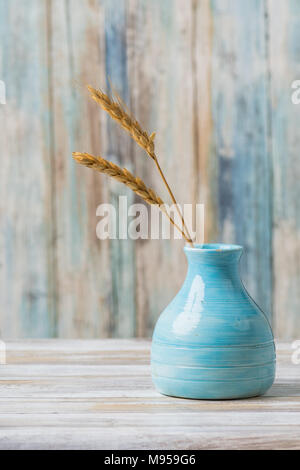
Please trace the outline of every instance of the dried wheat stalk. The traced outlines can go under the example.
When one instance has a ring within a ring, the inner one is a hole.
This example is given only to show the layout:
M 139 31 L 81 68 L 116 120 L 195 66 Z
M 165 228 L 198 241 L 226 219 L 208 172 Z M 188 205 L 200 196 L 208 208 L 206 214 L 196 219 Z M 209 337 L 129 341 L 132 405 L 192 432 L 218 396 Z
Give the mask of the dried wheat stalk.
M 131 117 L 126 111 L 121 99 L 117 96 L 117 101 L 115 101 L 100 90 L 97 90 L 90 86 L 87 87 L 92 97 L 101 107 L 104 110 L 128 132 L 131 136 L 146 152 L 154 161 L 162 179 L 168 191 L 173 203 L 176 205 L 176 209 L 181 219 L 188 242 L 193 245 L 190 235 L 182 214 L 179 209 L 174 195 L 169 185 L 159 164 L 157 156 L 155 152 L 155 144 L 154 146 L 155 133 L 149 134 L 143 130 L 137 120 Z
M 117 165 L 99 156 L 95 157 L 87 153 L 74 152 L 73 157 L 78 163 L 110 176 L 129 187 L 133 191 L 137 194 L 146 202 L 151 205 L 158 205 L 162 211 L 168 218 L 173 225 L 178 229 L 186 240 L 186 241 L 191 242 L 180 228 L 169 215 L 165 208 L 165 205 L 161 198 L 150 188 L 149 189 L 140 178 L 133 175 L 125 168 L 121 168 Z
M 147 153 L 154 161 L 156 157 L 154 151 L 154 140 L 155 136 L 154 132 L 150 137 L 147 132 L 142 130 L 140 124 L 127 113 L 120 102 L 116 102 L 100 90 L 97 90 L 90 86 L 88 86 L 88 90 L 89 90 L 92 97 L 102 108 L 104 110 L 126 130 L 131 136 Z

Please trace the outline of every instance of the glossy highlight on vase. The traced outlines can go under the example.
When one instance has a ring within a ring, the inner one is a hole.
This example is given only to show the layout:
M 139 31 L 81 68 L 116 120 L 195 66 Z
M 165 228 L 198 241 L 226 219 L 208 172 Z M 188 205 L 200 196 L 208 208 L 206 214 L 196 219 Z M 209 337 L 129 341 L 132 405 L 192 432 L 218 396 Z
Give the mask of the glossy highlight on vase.
M 182 287 L 176 296 L 162 313 L 157 322 L 153 336 L 151 355 L 152 378 L 157 390 L 164 394 L 179 397 L 201 399 L 220 399 L 243 398 L 260 395 L 266 392 L 273 383 L 275 375 L 275 348 L 272 330 L 267 317 L 248 294 L 240 278 L 239 271 L 239 261 L 243 248 L 238 245 L 212 244 L 191 247 L 184 247 L 188 262 L 188 272 Z

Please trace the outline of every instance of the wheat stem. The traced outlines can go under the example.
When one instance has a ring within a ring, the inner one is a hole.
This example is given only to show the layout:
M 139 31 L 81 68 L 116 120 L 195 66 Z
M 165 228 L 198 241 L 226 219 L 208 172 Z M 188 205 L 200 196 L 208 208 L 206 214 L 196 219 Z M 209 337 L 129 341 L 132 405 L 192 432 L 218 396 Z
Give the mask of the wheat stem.
M 177 202 L 173 193 L 171 190 L 162 170 L 160 166 L 157 158 L 155 158 L 155 163 L 162 179 L 167 189 L 172 201 L 175 205 L 176 207 L 176 209 L 181 219 L 183 226 L 184 229 L 187 236 L 190 241 L 187 243 L 190 243 L 193 247 L 193 241 L 192 243 L 191 237 L 185 222 L 182 214 L 178 207 Z

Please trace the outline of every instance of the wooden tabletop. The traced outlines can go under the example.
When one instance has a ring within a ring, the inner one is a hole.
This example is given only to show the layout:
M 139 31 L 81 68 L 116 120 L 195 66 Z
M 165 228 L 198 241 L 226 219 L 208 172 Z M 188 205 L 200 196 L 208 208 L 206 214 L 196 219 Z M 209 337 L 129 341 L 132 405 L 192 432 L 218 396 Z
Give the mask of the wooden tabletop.
M 300 366 L 292 363 L 293 350 L 290 343 L 277 344 L 278 365 L 276 382 L 265 396 L 244 400 L 220 401 L 203 401 L 180 399 L 163 396 L 154 390 L 150 375 L 150 341 L 144 340 L 35 340 L 7 343 L 6 365 L 0 365 L 0 449 L 241 449 L 300 449 Z

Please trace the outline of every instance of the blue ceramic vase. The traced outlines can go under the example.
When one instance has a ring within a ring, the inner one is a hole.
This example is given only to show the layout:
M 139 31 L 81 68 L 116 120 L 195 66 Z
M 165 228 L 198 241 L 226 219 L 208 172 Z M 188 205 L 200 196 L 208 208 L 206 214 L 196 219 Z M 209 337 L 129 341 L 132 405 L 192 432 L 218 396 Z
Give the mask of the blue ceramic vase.
M 182 288 L 158 319 L 153 336 L 151 359 L 152 378 L 157 390 L 163 394 L 179 397 L 201 399 L 230 399 L 257 396 L 266 392 L 273 383 L 275 374 L 275 346 L 271 327 L 266 316 L 248 294 L 240 279 L 239 270 L 239 261 L 243 248 L 236 245 L 214 244 L 206 244 L 194 248 L 184 247 L 188 262 L 188 272 Z

